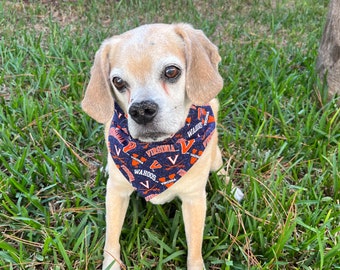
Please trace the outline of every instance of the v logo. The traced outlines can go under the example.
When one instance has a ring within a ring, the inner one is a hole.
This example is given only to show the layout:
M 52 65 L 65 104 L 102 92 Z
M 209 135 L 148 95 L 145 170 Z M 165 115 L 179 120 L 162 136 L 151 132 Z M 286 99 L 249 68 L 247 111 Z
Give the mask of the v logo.
M 189 140 L 187 144 L 186 145 L 186 141 L 184 141 L 184 140 L 180 142 L 182 151 L 182 154 L 186 154 L 193 145 L 195 141 L 196 140 L 193 139 Z
M 162 165 L 156 160 L 155 159 L 151 165 L 150 164 L 150 169 L 158 169 L 162 168 Z
M 145 181 L 147 182 L 141 182 L 139 183 L 145 187 L 145 188 L 150 189 L 149 186 L 149 181 Z
M 119 156 L 121 151 L 121 149 L 116 146 L 118 145 L 114 145 L 117 156 Z
M 169 156 L 170 157 L 167 157 L 172 164 L 175 165 L 179 155 L 175 155 L 175 157 L 173 158 Z
M 135 147 L 136 149 L 136 143 L 132 141 L 130 141 L 128 145 L 123 148 L 124 153 L 130 152 L 129 151 L 134 149 Z

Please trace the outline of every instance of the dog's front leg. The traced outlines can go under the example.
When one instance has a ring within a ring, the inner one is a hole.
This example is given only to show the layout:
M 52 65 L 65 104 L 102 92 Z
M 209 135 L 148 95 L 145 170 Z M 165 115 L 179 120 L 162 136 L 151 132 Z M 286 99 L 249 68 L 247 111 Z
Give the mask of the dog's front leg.
M 123 265 L 120 259 L 120 247 L 119 240 L 127 209 L 129 204 L 129 194 L 125 192 L 121 193 L 118 188 L 109 184 L 107 185 L 106 202 L 106 237 L 104 251 L 104 256 L 103 269 L 107 270 L 109 269 L 113 270 L 117 270 L 121 269 L 121 265 Z
M 186 235 L 188 249 L 187 268 L 189 270 L 200 270 L 205 269 L 203 260 L 202 255 L 202 248 L 203 234 L 205 222 L 206 208 L 206 195 L 204 191 L 201 195 L 187 198 L 182 198 L 182 209 Z

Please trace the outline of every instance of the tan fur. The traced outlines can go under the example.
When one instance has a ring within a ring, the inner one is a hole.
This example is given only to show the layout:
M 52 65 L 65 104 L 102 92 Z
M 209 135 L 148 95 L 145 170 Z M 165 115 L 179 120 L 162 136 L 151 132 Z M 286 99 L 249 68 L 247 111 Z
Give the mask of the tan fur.
M 210 42 L 201 30 L 196 30 L 189 26 L 184 24 L 181 24 L 176 27 L 175 31 L 184 39 L 186 51 L 186 55 L 188 78 L 186 86 L 189 98 L 196 104 L 204 104 L 215 98 L 223 86 L 223 81 L 218 71 L 218 64 L 221 59 L 216 47 Z
M 110 93 L 110 87 L 107 79 L 107 75 L 109 72 L 109 67 L 107 59 L 110 48 L 110 46 L 103 46 L 96 54 L 95 61 L 91 70 L 91 76 L 90 81 L 87 87 L 84 98 L 82 102 L 82 106 L 83 110 L 97 121 L 101 123 L 106 123 L 110 118 L 113 113 L 113 101 L 112 97 Z
M 217 116 L 218 110 L 218 101 L 214 98 L 221 89 L 223 84 L 222 79 L 218 72 L 218 65 L 220 58 L 216 47 L 205 36 L 202 31 L 196 30 L 185 24 L 166 25 L 162 24 L 154 24 L 140 27 L 105 41 L 96 54 L 90 80 L 82 104 L 83 110 L 96 120 L 105 124 L 105 136 L 107 144 L 108 133 L 113 112 L 115 99 L 126 113 L 131 102 L 142 100 L 146 98 L 155 98 L 160 108 L 156 118 L 151 125 L 150 132 L 155 130 L 161 134 L 159 138 L 150 137 L 144 126 L 140 127 L 128 119 L 129 130 L 132 136 L 143 141 L 162 140 L 170 136 L 182 127 L 191 104 L 205 104 L 209 102 Z M 163 204 L 178 196 L 181 200 L 188 248 L 187 266 L 189 270 L 203 269 L 204 265 L 201 252 L 206 208 L 206 195 L 205 188 L 210 170 L 219 170 L 222 166 L 221 152 L 217 144 L 218 137 L 215 131 L 203 154 L 197 162 L 183 177 L 170 188 L 151 200 L 155 204 Z M 129 197 L 134 189 L 117 168 L 109 153 L 108 158 L 109 179 L 107 183 L 106 206 L 106 221 L 107 225 L 103 269 L 113 266 L 109 269 L 121 269 L 119 238 L 129 201 Z M 170 64 L 177 64 L 182 70 L 182 76 L 176 83 L 168 84 L 161 81 L 160 75 L 163 67 Z M 113 76 L 121 76 L 129 82 L 129 88 L 122 94 L 109 84 Z

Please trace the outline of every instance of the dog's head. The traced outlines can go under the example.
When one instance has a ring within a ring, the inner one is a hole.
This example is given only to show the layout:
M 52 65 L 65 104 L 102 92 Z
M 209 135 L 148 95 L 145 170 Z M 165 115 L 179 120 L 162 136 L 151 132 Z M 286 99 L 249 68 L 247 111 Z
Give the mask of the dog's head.
M 183 126 L 191 104 L 201 105 L 207 103 L 215 97 L 222 88 L 223 81 L 218 71 L 218 65 L 220 58 L 216 46 L 212 44 L 200 30 L 196 30 L 186 24 L 153 24 L 142 26 L 105 40 L 96 54 L 90 80 L 86 90 L 82 105 L 84 111 L 100 123 L 106 123 L 111 120 L 114 110 L 114 102 L 115 100 L 128 116 L 128 128 L 132 137 L 147 142 L 164 140 L 174 134 Z

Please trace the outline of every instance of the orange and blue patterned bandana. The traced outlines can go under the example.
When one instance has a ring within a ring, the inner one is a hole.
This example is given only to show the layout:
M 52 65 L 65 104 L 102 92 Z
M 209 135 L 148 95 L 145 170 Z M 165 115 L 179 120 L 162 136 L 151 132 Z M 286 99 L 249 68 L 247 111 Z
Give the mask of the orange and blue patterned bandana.
M 132 138 L 128 130 L 128 118 L 116 102 L 115 105 L 115 112 L 111 124 L 108 141 L 110 152 L 114 162 L 124 176 L 132 185 L 140 196 L 144 197 L 148 201 L 172 186 L 192 167 L 202 154 L 215 130 L 216 126 L 215 120 L 212 109 L 209 105 L 205 106 L 198 106 L 192 105 L 187 116 L 185 124 L 175 135 L 161 142 L 146 143 Z

